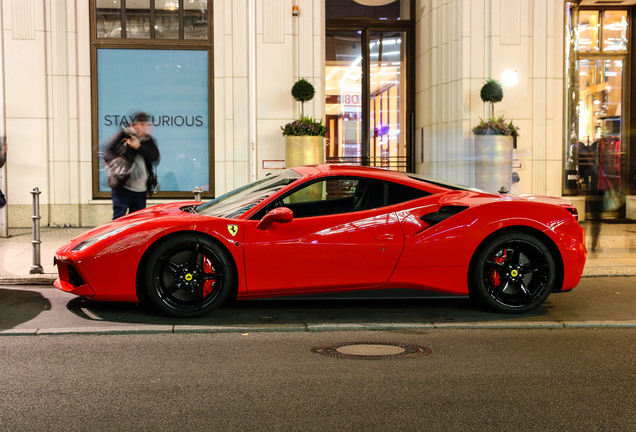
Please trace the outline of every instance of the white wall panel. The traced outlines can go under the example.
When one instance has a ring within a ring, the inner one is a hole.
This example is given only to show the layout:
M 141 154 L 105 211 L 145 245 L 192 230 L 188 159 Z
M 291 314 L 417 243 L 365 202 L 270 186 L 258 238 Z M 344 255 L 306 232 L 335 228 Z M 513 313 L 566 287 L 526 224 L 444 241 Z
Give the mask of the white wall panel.
M 248 134 L 248 82 L 247 78 L 234 78 L 232 83 L 233 87 L 233 116 L 234 142 L 233 161 L 239 161 L 246 162 L 248 158 L 249 139 Z
M 262 15 L 258 22 L 261 23 L 263 36 L 263 42 L 268 44 L 272 43 L 281 44 L 284 42 L 284 28 L 283 23 L 285 12 L 284 8 L 285 4 L 285 0 L 268 0 L 264 1 L 260 0 L 257 4 L 262 6 Z
M 313 83 L 314 63 L 314 58 L 320 54 L 314 52 L 314 25 L 318 26 L 320 24 L 315 22 L 312 5 L 313 1 L 301 2 L 299 16 L 293 18 L 297 21 L 298 37 L 298 48 L 295 54 L 297 57 L 297 78 L 306 78 Z
M 36 13 L 35 0 L 11 0 L 11 19 L 12 39 L 32 40 L 35 39 L 36 29 Z
M 45 74 L 46 70 L 45 54 L 46 50 L 46 44 L 43 32 L 38 32 L 35 39 L 31 41 L 21 40 L 14 40 L 6 37 L 4 41 L 5 63 L 5 82 L 6 116 L 16 118 L 45 118 L 47 114 L 46 82 Z
M 281 123 L 288 118 L 293 107 L 293 99 L 290 93 L 293 82 L 293 68 L 291 64 L 280 61 L 273 61 L 273 59 L 278 59 L 285 58 L 289 52 L 289 47 L 284 44 L 267 44 L 263 43 L 259 40 L 257 43 L 257 80 L 256 89 L 257 95 L 256 100 L 258 117 L 262 119 L 280 119 Z M 287 35 L 285 39 L 291 42 L 291 36 Z
M 90 77 L 81 75 L 78 79 L 78 95 L 77 99 L 78 107 L 78 139 L 79 143 L 78 147 L 79 151 L 78 158 L 80 162 L 92 162 L 92 147 L 86 143 L 91 143 L 91 136 L 92 132 L 91 127 L 91 84 Z M 92 198 L 92 190 L 88 190 L 88 194 L 82 194 L 82 201 L 86 202 Z M 82 182 L 90 185 L 90 181 L 82 181 L 87 177 L 80 177 Z
M 547 39 L 546 0 L 534 0 L 533 6 L 531 78 L 532 84 L 532 146 L 533 176 L 532 187 L 534 193 L 545 194 L 547 189 L 546 183 L 547 179 L 546 160 L 549 137 L 547 133 L 547 105 L 548 101 L 547 86 Z
M 518 45 L 521 41 L 521 0 L 499 0 L 499 6 L 498 10 L 500 11 L 499 17 L 500 39 L 502 45 Z
M 247 77 L 248 73 L 248 15 L 247 17 L 248 5 L 247 0 L 234 0 L 231 2 L 232 18 L 232 76 Z

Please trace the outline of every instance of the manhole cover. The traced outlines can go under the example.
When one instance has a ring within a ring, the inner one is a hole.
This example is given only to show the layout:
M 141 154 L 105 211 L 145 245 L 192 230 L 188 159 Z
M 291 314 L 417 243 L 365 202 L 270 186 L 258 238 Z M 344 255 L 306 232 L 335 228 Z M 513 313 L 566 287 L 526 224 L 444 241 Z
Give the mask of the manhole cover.
M 351 342 L 345 343 L 313 347 L 311 351 L 317 354 L 333 357 L 347 359 L 376 360 L 408 358 L 427 355 L 431 353 L 430 349 L 426 347 L 411 344 L 392 342 Z

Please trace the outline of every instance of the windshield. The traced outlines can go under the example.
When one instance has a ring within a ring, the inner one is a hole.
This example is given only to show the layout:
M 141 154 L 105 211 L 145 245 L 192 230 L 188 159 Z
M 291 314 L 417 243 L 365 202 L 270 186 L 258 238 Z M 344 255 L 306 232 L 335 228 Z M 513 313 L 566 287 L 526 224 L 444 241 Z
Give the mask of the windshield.
M 230 218 L 237 218 L 249 210 L 286 186 L 301 178 L 300 174 L 290 169 L 286 169 L 276 174 L 270 175 L 262 179 L 255 182 L 239 188 L 199 206 L 195 208 L 195 212 L 211 216 Z

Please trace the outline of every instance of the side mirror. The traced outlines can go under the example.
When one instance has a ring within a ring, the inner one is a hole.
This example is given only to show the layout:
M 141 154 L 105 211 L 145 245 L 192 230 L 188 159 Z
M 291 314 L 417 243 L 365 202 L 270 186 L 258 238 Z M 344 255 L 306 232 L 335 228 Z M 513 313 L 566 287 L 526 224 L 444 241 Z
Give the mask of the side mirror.
M 272 210 L 267 213 L 260 221 L 257 226 L 257 229 L 265 230 L 273 223 L 290 223 L 293 219 L 293 214 L 292 210 L 286 207 L 280 207 Z

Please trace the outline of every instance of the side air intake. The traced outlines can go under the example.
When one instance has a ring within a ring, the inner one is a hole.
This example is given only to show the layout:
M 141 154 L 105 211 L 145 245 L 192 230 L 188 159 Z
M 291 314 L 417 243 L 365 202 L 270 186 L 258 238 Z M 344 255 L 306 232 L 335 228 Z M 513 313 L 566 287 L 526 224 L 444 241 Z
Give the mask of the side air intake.
M 468 208 L 467 206 L 444 206 L 435 212 L 431 213 L 421 216 L 421 220 L 430 224 L 434 225 L 443 221 L 450 217 L 455 215 Z

